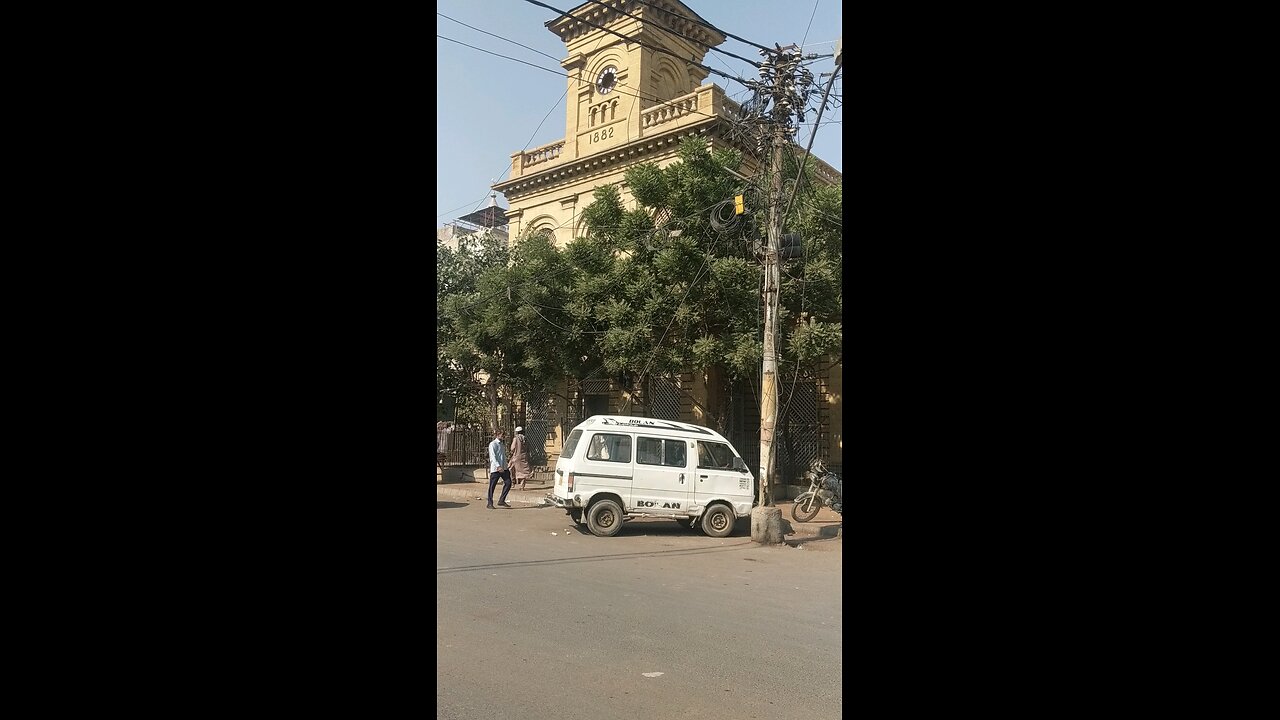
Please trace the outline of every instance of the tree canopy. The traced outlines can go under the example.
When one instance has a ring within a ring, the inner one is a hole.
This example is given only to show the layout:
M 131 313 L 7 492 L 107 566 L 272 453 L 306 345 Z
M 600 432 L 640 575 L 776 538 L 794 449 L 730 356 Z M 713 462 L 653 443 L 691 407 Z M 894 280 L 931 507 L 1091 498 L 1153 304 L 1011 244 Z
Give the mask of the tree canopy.
M 480 370 L 513 392 L 552 391 L 563 376 L 645 377 L 692 368 L 720 367 L 733 381 L 758 377 L 762 356 L 761 261 L 757 255 L 767 224 L 767 178 L 754 187 L 726 171 L 740 169 L 742 159 L 736 151 L 710 150 L 705 140 L 692 138 L 681 143 L 678 159 L 663 169 L 650 162 L 626 170 L 626 186 L 635 202 L 626 203 L 618 186 L 599 186 L 582 215 L 587 232 L 559 249 L 542 233 L 526 233 L 508 250 L 489 238 L 451 252 L 438 244 L 437 333 L 438 387 L 463 392 L 490 392 L 473 379 Z M 780 371 L 784 373 L 828 355 L 840 356 L 842 325 L 842 242 L 840 186 L 823 187 L 802 181 L 784 230 L 802 236 L 803 256 L 783 264 L 780 315 Z M 733 196 L 747 193 L 749 214 L 733 215 Z M 787 177 L 796 178 L 796 159 L 791 157 Z

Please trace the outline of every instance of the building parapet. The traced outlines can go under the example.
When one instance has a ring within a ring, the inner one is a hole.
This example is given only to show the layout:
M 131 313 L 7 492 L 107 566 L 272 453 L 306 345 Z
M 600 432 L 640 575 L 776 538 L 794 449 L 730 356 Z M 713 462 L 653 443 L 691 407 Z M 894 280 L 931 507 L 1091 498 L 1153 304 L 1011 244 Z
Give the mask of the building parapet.
M 562 159 L 566 141 L 562 139 L 543 146 L 518 153 L 512 154 L 513 164 L 511 176 L 518 177 L 525 170 L 533 166 L 545 164 L 549 165 L 554 164 Z
M 640 126 L 640 138 L 666 132 L 716 116 L 728 110 L 731 103 L 733 111 L 737 109 L 737 105 L 726 98 L 722 88 L 713 84 L 706 84 L 691 92 L 664 102 L 658 103 L 642 111 Z

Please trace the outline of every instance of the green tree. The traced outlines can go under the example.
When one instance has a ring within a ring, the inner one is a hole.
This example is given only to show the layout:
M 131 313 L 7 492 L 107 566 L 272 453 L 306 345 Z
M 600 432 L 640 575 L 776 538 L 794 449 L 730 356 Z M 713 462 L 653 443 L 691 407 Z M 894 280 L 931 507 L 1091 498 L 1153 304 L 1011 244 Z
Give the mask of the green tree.
M 576 240 L 564 251 L 572 269 L 569 289 L 578 330 L 597 334 L 590 354 L 605 371 L 639 377 L 692 367 L 717 367 L 729 382 L 746 382 L 758 377 L 762 358 L 760 281 L 761 264 L 753 249 L 763 242 L 768 203 L 759 188 L 746 185 L 727 171 L 741 168 L 741 156 L 733 151 L 710 151 L 704 139 L 688 138 L 681 144 L 678 161 L 663 169 L 653 164 L 636 165 L 624 174 L 637 207 L 627 209 L 616 186 L 598 188 L 583 215 L 590 235 Z M 795 219 L 786 230 L 802 234 L 804 257 L 786 264 L 779 345 L 783 352 L 779 370 L 795 371 L 839 350 L 842 330 L 840 188 L 815 188 L 806 175 L 797 193 Z M 740 191 L 749 194 L 752 216 L 734 218 L 730 199 Z M 707 409 L 713 417 L 723 418 L 726 408 Z M 793 161 L 786 171 L 793 178 L 797 167 Z M 767 178 L 761 175 L 759 186 L 767 187 Z
M 636 165 L 624 174 L 635 203 L 628 209 L 617 186 L 599 186 L 582 216 L 589 231 L 560 250 L 543 234 L 521 236 L 509 250 L 491 238 L 482 238 L 455 253 L 442 248 L 438 254 L 437 383 L 464 398 L 481 398 L 496 428 L 500 393 L 552 392 L 562 377 L 608 376 L 635 383 L 658 374 L 694 368 L 715 368 L 724 380 L 758 388 L 762 352 L 761 247 L 767 222 L 767 174 L 748 184 L 727 171 L 740 169 L 742 159 L 735 151 L 709 151 L 705 140 L 690 138 L 680 145 L 678 160 L 664 169 L 652 164 Z M 839 356 L 842 332 L 842 240 L 840 187 L 817 187 L 804 173 L 785 230 L 802 235 L 803 256 L 783 265 L 779 371 L 783 380 L 782 413 L 787 410 L 787 391 L 820 357 Z M 736 218 L 732 212 L 732 197 L 746 192 L 751 213 Z M 723 429 L 728 407 L 704 408 Z M 796 178 L 796 159 L 791 157 L 786 177 Z M 478 374 L 493 380 L 480 384 Z
M 506 267 L 509 253 L 501 239 L 487 233 L 480 237 L 461 237 L 456 251 L 437 241 L 437 391 L 457 396 L 460 407 L 473 407 L 477 398 L 484 398 L 489 414 L 490 431 L 498 427 L 496 393 L 503 363 L 498 343 L 500 328 L 494 322 L 493 299 L 501 285 L 493 285 L 494 272 Z
M 437 306 L 438 386 L 450 388 L 468 401 L 480 399 L 492 430 L 499 427 L 499 407 L 522 393 L 551 391 L 581 357 L 565 328 L 565 293 L 556 278 L 563 273 L 563 259 L 549 236 L 535 232 L 521 237 L 509 248 L 489 236 L 454 253 L 440 252 L 437 262 Z

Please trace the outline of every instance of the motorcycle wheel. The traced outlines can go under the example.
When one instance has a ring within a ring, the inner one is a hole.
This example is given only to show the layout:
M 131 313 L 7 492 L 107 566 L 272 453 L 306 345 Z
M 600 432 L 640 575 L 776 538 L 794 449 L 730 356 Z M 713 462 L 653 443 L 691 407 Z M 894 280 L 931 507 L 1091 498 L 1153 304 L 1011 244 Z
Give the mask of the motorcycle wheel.
M 800 496 L 793 505 L 791 513 L 794 520 L 798 522 L 807 522 L 813 519 L 817 515 L 819 510 L 822 506 L 822 501 L 815 495 L 812 493 Z

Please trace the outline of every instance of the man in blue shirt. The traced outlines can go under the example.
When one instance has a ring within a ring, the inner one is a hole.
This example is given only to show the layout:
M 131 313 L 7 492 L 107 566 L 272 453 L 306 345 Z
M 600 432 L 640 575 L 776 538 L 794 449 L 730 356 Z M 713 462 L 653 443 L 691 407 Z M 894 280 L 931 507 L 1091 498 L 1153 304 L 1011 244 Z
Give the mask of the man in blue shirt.
M 498 479 L 503 478 L 503 490 L 498 505 L 507 508 L 512 507 L 504 501 L 511 487 L 511 479 L 506 467 L 506 460 L 504 448 L 502 442 L 503 433 L 501 429 L 495 431 L 494 440 L 488 445 L 490 480 L 488 494 L 487 509 L 494 509 L 493 495 Z

